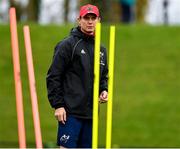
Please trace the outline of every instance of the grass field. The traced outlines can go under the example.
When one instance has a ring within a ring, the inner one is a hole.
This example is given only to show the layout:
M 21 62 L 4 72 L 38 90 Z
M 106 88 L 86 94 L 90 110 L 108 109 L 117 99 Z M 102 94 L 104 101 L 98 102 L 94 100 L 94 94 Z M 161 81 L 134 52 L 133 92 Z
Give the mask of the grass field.
M 142 25 L 132 26 L 123 26 L 117 25 L 116 36 L 115 72 L 113 114 L 112 147 L 180 147 L 180 94 L 180 27 L 154 27 Z M 54 112 L 49 105 L 46 94 L 46 85 L 45 83 L 46 73 L 51 61 L 55 44 L 65 36 L 69 34 L 69 31 L 72 26 L 41 26 L 32 24 L 30 25 L 36 82 L 40 115 L 43 143 L 45 147 L 55 147 L 56 137 L 56 127 L 57 123 L 54 117 Z M 17 121 L 16 117 L 15 98 L 13 70 L 9 26 L 0 25 L 0 30 L 0 116 L 0 147 L 18 147 Z M 25 117 L 26 134 L 27 140 L 27 147 L 35 147 L 34 134 L 29 88 L 24 45 L 22 29 L 22 25 L 19 25 L 18 28 L 20 49 L 21 73 L 23 90 L 23 94 Z M 99 137 L 99 146 L 104 148 L 105 144 L 106 109 L 106 105 L 102 105 L 100 112 Z M 103 25 L 102 41 L 108 48 L 108 43 L 109 29 L 108 25 Z

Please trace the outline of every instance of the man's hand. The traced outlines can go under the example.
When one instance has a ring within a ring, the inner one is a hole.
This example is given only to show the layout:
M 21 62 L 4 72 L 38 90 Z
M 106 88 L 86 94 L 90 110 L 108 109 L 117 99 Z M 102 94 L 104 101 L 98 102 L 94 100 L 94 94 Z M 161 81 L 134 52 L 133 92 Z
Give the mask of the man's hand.
M 106 91 L 102 91 L 100 95 L 99 100 L 100 103 L 104 103 L 108 101 L 108 92 Z
M 65 124 L 66 118 L 66 112 L 64 108 L 65 107 L 60 107 L 62 108 L 59 108 L 55 110 L 55 114 L 54 114 L 57 120 L 63 123 L 64 124 Z

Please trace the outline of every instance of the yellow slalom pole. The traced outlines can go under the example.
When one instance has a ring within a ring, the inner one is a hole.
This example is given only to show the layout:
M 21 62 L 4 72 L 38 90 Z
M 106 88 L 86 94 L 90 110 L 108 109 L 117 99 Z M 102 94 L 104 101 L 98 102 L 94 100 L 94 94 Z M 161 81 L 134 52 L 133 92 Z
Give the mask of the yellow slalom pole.
M 112 125 L 112 108 L 113 92 L 113 86 L 114 70 L 114 55 L 115 39 L 115 26 L 111 26 L 110 29 L 110 41 L 109 46 L 110 44 L 109 49 L 109 71 L 108 75 L 109 73 L 108 88 L 108 94 L 107 111 L 107 121 L 106 125 L 107 123 L 106 130 L 106 148 L 111 148 L 111 141 Z
M 101 29 L 101 24 L 99 23 L 96 24 L 95 37 L 95 43 L 94 60 L 94 81 L 93 98 L 93 122 L 92 139 L 92 147 L 93 149 L 97 149 L 98 145 L 98 110 L 99 94 L 99 76 L 100 64 L 99 66 L 100 62 L 100 45 L 101 31 L 100 33 Z

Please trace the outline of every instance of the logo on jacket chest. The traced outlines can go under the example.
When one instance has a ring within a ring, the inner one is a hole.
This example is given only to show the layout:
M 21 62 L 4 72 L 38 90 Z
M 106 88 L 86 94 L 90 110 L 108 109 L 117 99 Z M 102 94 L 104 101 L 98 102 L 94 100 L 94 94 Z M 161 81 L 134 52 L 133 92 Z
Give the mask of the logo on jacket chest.
M 104 60 L 104 52 L 101 52 L 100 50 L 100 65 L 104 65 L 103 66 L 105 65 Z M 83 49 L 80 50 L 81 55 L 86 55 L 86 51 Z
M 100 51 L 100 64 L 104 66 L 105 65 L 104 60 L 104 53 Z
M 86 54 L 85 50 L 83 49 L 82 48 L 80 53 L 83 55 Z

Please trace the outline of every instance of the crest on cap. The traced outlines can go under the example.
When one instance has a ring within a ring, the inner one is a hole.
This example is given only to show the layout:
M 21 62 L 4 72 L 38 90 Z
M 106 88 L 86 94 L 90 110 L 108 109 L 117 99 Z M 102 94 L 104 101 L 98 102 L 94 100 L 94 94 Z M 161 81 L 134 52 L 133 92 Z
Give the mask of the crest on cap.
M 92 7 L 88 7 L 87 9 L 88 11 L 92 11 L 94 9 Z

